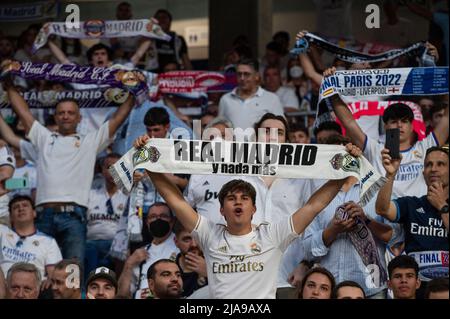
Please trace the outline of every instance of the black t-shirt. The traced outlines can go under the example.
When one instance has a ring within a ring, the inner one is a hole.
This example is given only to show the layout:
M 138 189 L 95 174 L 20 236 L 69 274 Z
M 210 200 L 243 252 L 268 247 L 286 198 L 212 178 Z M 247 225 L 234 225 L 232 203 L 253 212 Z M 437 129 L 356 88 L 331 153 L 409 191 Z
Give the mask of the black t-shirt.
M 158 58 L 159 69 L 161 72 L 166 65 L 173 62 L 180 64 L 182 55 L 187 53 L 187 46 L 184 38 L 178 35 L 174 32 L 167 32 L 171 37 L 171 41 L 165 41 L 156 39 L 155 41 L 157 50 Z
M 402 197 L 394 200 L 397 206 L 397 217 L 396 222 L 402 223 L 405 231 L 405 250 L 407 254 L 415 258 L 419 266 L 422 279 L 427 280 L 448 275 L 448 253 L 449 249 L 448 234 L 442 219 L 436 208 L 431 205 L 426 196 L 421 197 Z
M 206 285 L 207 284 L 207 280 L 206 279 L 204 283 L 200 284 L 199 285 L 198 278 L 199 278 L 197 273 L 195 272 L 191 272 L 187 273 L 183 272 L 180 264 L 179 259 L 181 256 L 181 254 L 178 254 L 176 258 L 176 262 L 180 269 L 182 274 L 181 274 L 183 282 L 183 292 L 182 296 L 187 297 L 191 295 L 194 291 Z

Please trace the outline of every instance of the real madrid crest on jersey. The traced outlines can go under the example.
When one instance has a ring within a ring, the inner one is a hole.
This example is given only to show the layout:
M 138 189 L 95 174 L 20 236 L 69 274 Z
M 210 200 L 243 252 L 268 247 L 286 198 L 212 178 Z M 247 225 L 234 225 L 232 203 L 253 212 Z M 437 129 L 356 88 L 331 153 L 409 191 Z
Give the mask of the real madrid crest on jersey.
M 176 259 L 177 253 L 173 252 L 168 259 L 175 261 Z
M 133 162 L 134 166 L 149 161 L 153 163 L 157 162 L 161 155 L 157 148 L 153 147 L 154 146 L 148 147 L 145 146 L 140 149 L 134 153 L 133 158 Z
M 414 149 L 413 154 L 415 157 L 420 159 L 424 157 L 423 156 L 421 152 L 417 150 L 415 150 Z
M 261 247 L 258 246 L 257 243 L 252 243 L 250 246 L 251 252 L 255 254 L 258 253 L 262 252 L 261 251 Z
M 359 173 L 360 169 L 360 161 L 358 158 L 354 157 L 347 153 L 345 155 L 341 154 L 336 154 L 330 161 L 331 164 L 333 168 L 337 170 L 341 169 L 345 171 Z

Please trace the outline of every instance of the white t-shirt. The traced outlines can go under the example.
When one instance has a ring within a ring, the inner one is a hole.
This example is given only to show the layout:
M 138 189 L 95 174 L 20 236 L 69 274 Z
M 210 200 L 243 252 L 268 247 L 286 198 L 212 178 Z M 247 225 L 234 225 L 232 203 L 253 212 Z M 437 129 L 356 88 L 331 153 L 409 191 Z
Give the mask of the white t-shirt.
M 136 291 L 135 295 L 135 299 L 144 299 L 149 296 L 150 291 L 148 285 L 147 276 L 147 272 L 150 266 L 155 262 L 161 259 L 171 259 L 175 261 L 177 255 L 179 251 L 175 244 L 175 235 L 172 233 L 164 242 L 158 245 L 152 244 L 146 247 L 149 254 L 149 258 L 140 266 L 133 268 L 133 276 L 131 286 L 131 292 Z
M 87 215 L 87 240 L 112 240 L 116 233 L 118 226 L 119 220 L 126 208 L 127 201 L 128 197 L 120 190 L 118 190 L 110 197 L 104 185 L 99 189 L 93 189 L 90 191 Z
M 47 266 L 54 265 L 63 259 L 59 248 L 54 238 L 38 231 L 32 235 L 22 238 L 14 231 L 10 228 L 0 224 L 0 265 L 5 276 L 12 265 L 19 262 L 25 262 L 34 264 L 39 270 L 43 279 L 45 275 L 45 267 Z
M 74 202 L 79 205 L 87 207 L 89 194 L 94 172 L 94 166 L 96 159 L 96 155 L 105 149 L 112 141 L 109 137 L 109 123 L 107 122 L 102 125 L 99 130 L 83 135 L 74 134 L 69 136 L 63 136 L 57 133 L 53 133 L 40 124 L 38 121 L 34 121 L 28 136 L 31 142 L 38 149 L 37 170 L 37 179 L 38 183 L 37 188 L 36 205 L 49 202 Z
M 424 139 L 416 143 L 409 149 L 401 152 L 402 157 L 401 164 L 395 179 L 393 187 L 392 198 L 395 198 L 407 196 L 415 196 L 419 197 L 424 196 L 427 192 L 427 187 L 423 175 L 424 162 L 426 151 L 428 148 L 439 145 L 433 132 Z M 364 147 L 364 155 L 383 176 L 385 175 L 385 170 L 382 164 L 381 157 L 381 151 L 384 147 L 384 145 L 370 138 L 366 138 L 366 143 Z
M 38 158 L 38 152 L 34 146 L 33 145 L 33 144 L 26 140 L 22 139 L 20 141 L 20 148 L 21 156 L 22 158 L 35 164 Z
M 269 189 L 266 185 L 261 177 L 254 177 L 252 176 L 247 179 L 255 188 L 257 193 L 256 202 L 257 211 L 253 217 L 252 223 L 257 224 L 264 222 L 272 223 L 279 222 L 287 218 L 299 209 L 304 206 L 313 192 L 311 180 L 299 179 L 282 179 L 278 178 L 274 180 Z M 291 265 L 298 263 L 296 254 L 291 253 L 289 254 L 285 253 L 280 264 L 277 282 L 277 287 L 291 287 L 287 280 L 289 275 L 293 269 Z M 298 251 L 299 258 L 303 258 L 303 250 Z M 295 241 L 301 241 L 300 237 Z
M 237 88 L 226 94 L 220 99 L 219 106 L 219 115 L 226 118 L 232 122 L 234 128 L 240 128 L 244 130 L 248 128 L 253 128 L 254 124 L 265 114 L 269 112 L 278 115 L 284 116 L 284 111 L 279 98 L 276 94 L 269 92 L 260 87 L 259 87 L 254 96 L 243 100 L 237 95 Z M 237 140 L 242 137 L 241 135 L 237 136 Z
M 225 225 L 215 224 L 200 215 L 193 233 L 203 252 L 207 263 L 208 283 L 210 290 L 210 298 L 215 299 L 264 299 L 275 298 L 277 274 L 282 255 L 292 241 L 299 235 L 295 233 L 292 221 L 292 217 L 285 219 L 281 222 L 270 224 L 266 223 L 254 226 L 251 232 L 245 235 L 237 236 L 229 234 Z
M 299 109 L 299 102 L 294 89 L 290 87 L 286 86 L 281 86 L 275 93 L 280 99 L 281 103 L 284 108 L 287 107 L 296 108 L 294 109 Z
M 252 184 L 256 191 L 256 210 L 251 223 L 257 225 L 265 222 L 273 223 L 281 221 L 287 218 L 304 205 L 307 201 L 312 193 L 312 188 L 310 180 L 298 179 L 275 179 L 269 189 L 266 185 L 261 177 L 249 176 L 199 175 L 192 175 L 187 190 L 187 194 L 186 198 L 190 205 L 196 209 L 199 214 L 218 224 L 226 224 L 225 220 L 220 213 L 220 204 L 218 198 L 218 194 L 222 186 L 229 181 L 235 179 L 242 179 Z M 297 263 L 297 256 L 290 254 L 283 257 L 278 276 L 277 287 L 292 287 L 286 280 L 293 269 L 291 265 Z M 301 250 L 298 254 L 303 258 L 303 254 Z

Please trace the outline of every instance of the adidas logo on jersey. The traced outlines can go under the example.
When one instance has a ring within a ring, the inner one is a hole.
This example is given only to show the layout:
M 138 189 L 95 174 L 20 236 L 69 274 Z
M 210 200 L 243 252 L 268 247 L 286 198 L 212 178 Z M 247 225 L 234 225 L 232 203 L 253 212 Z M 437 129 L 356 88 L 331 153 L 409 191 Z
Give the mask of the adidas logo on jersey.
M 424 207 L 420 207 L 416 209 L 416 212 L 423 214 L 425 214 L 425 212 L 423 208 Z
M 221 246 L 223 247 L 219 247 L 218 250 L 220 252 L 226 253 L 227 251 L 227 246 Z
M 210 185 L 208 181 L 205 181 L 202 186 L 206 186 Z

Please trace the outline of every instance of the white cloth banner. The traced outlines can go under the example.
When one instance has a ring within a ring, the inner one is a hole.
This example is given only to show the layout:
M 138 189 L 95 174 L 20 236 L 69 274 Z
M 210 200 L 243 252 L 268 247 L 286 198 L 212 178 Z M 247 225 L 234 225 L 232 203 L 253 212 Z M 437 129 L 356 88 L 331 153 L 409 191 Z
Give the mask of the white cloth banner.
M 58 12 L 59 6 L 57 2 L 53 1 L 48 1 L 44 2 L 27 3 L 15 4 L 8 4 L 0 6 L 0 22 L 15 22 L 20 21 L 39 20 L 51 18 L 56 18 Z
M 137 169 L 145 169 L 155 172 L 181 174 L 194 174 L 270 176 L 284 178 L 329 179 L 341 179 L 351 176 L 358 178 L 361 186 L 360 204 L 364 206 L 376 193 L 383 184 L 384 179 L 371 165 L 364 157 L 355 158 L 345 151 L 345 147 L 332 145 L 288 144 L 216 141 L 159 139 L 151 139 L 145 146 L 138 150 L 132 147 L 110 170 L 115 181 L 125 192 L 129 193 L 133 185 L 133 172 Z
M 126 37 L 141 36 L 168 41 L 172 38 L 169 35 L 163 32 L 161 28 L 154 19 L 140 19 L 138 20 L 113 20 L 109 21 L 97 20 L 89 20 L 84 22 L 80 22 L 78 27 L 69 28 L 66 22 L 57 22 L 47 23 L 42 27 L 37 36 L 33 45 L 33 51 L 36 51 L 40 48 L 45 45 L 50 35 L 54 34 L 62 37 L 82 39 L 89 38 L 107 38 Z

